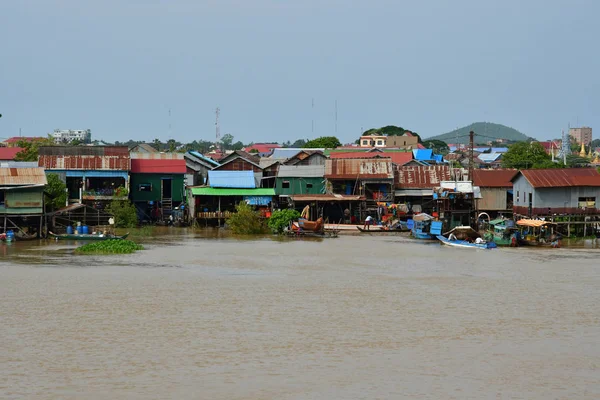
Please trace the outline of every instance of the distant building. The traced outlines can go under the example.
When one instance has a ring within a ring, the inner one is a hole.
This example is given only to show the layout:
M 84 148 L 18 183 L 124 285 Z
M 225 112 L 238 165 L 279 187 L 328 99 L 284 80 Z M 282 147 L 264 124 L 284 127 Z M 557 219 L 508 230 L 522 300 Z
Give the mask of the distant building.
M 569 128 L 569 136 L 575 139 L 576 143 L 580 145 L 583 143 L 584 145 L 589 146 L 592 141 L 592 127 L 582 127 L 580 128 Z
M 13 137 L 9 138 L 2 142 L 0 147 L 19 147 L 18 145 L 20 141 L 28 142 L 41 141 L 45 139 L 46 138 L 40 137 L 23 137 L 19 136 L 17 137 Z
M 55 129 L 50 135 L 56 143 L 63 144 L 70 143 L 74 141 L 78 141 L 82 143 L 91 143 L 91 132 L 89 129 L 85 130 L 65 130 Z
M 274 149 L 281 148 L 281 145 L 274 143 L 256 143 L 243 148 L 243 150 L 249 153 L 255 153 L 261 157 L 266 157 L 272 154 Z
M 360 147 L 367 148 L 377 147 L 380 148 L 401 148 L 405 149 L 408 148 L 412 149 L 417 148 L 418 142 L 418 137 L 413 135 L 409 132 L 399 136 L 371 135 L 365 135 L 360 137 L 359 142 Z

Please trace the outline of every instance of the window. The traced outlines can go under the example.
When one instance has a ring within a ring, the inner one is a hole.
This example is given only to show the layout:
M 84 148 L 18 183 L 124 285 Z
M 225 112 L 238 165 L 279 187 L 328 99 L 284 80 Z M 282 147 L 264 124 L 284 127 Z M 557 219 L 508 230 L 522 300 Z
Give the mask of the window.
M 380 139 L 376 141 L 376 145 L 379 146 L 383 146 L 383 140 Z
M 313 184 L 311 183 L 306 183 L 306 188 L 309 189 L 313 187 Z
M 152 190 L 152 184 L 148 183 L 138 184 L 138 191 L 143 192 L 151 192 Z
M 362 143 L 363 146 L 368 146 L 369 144 L 369 140 L 363 140 Z
M 595 208 L 595 197 L 579 197 L 578 202 L 578 206 L 581 208 Z
M 282 181 L 282 188 L 285 189 L 289 189 L 290 187 L 290 182 L 288 181 Z
M 516 194 L 516 202 L 519 203 L 519 191 L 517 191 Z
M 5 192 L 4 190 L 0 190 L 0 204 L 2 204 L 2 206 L 5 201 Z

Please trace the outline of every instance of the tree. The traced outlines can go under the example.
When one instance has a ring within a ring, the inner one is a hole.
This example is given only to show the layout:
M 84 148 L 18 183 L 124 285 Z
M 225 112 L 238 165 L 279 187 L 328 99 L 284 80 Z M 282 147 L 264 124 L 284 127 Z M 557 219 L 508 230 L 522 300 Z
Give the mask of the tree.
M 173 139 L 169 139 L 167 142 L 168 150 L 170 152 L 175 152 L 177 146 L 177 142 Z
M 308 140 L 302 139 L 298 139 L 289 146 L 287 147 L 296 148 L 303 148 L 305 147 Z
M 557 168 L 562 166 L 551 161 L 551 157 L 545 150 L 543 146 L 538 142 L 518 142 L 509 146 L 509 150 L 502 156 L 502 166 L 505 168 L 530 169 L 551 168 Z
M 223 145 L 223 149 L 226 150 L 230 150 L 232 146 L 234 138 L 234 136 L 230 134 L 225 134 L 221 139 L 221 141 Z
M 596 140 L 592 140 L 591 144 L 590 144 L 593 150 L 594 149 L 598 147 L 600 147 L 600 139 L 594 139 Z
M 268 227 L 275 233 L 282 233 L 285 228 L 289 226 L 291 222 L 297 220 L 301 215 L 297 210 L 293 209 L 284 209 L 280 210 L 277 210 L 273 212 L 267 223 Z
M 245 146 L 241 141 L 237 141 L 231 145 L 231 150 L 242 150 Z
M 39 153 L 39 147 L 53 145 L 54 143 L 52 139 L 48 138 L 39 138 L 41 139 L 25 140 L 19 140 L 17 143 L 17 147 L 24 149 L 15 155 L 15 161 L 38 161 Z
M 379 128 L 375 128 L 369 129 L 363 133 L 363 136 L 373 135 L 396 136 L 401 136 L 407 133 L 409 133 L 418 138 L 418 143 L 422 143 L 420 135 L 415 132 L 397 126 L 389 125 Z
M 156 138 L 153 141 L 152 145 L 157 151 L 161 151 L 162 143 L 160 139 Z
M 57 174 L 51 173 L 47 175 L 47 184 L 44 191 L 45 199 L 46 211 L 48 212 L 64 207 L 66 204 L 67 199 L 66 184 L 62 182 Z
M 330 149 L 335 148 L 341 146 L 341 143 L 338 138 L 331 136 L 327 136 L 323 137 L 320 137 L 309 141 L 305 144 L 304 148 L 326 148 Z
M 252 235 L 253 234 L 263 234 L 268 232 L 268 228 L 258 212 L 254 211 L 251 206 L 244 201 L 241 201 L 236 207 L 236 213 L 233 214 L 226 220 L 233 233 L 238 234 Z
M 443 141 L 437 140 L 433 139 L 435 140 L 426 140 L 422 143 L 426 148 L 431 149 L 432 149 L 434 153 L 441 154 L 446 154 L 449 152 L 449 148 L 447 144 Z
M 138 225 L 138 219 L 136 207 L 128 200 L 113 200 L 107 208 L 108 212 L 112 214 L 114 218 L 115 223 L 115 227 L 122 228 L 132 228 Z

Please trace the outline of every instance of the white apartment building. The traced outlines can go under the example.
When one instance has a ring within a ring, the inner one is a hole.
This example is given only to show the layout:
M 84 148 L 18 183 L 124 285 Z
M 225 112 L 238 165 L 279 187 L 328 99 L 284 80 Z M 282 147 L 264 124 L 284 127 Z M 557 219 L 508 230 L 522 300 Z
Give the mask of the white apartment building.
M 91 142 L 91 129 L 83 130 L 65 130 L 55 129 L 50 135 L 56 143 L 70 143 L 76 140 L 86 144 Z

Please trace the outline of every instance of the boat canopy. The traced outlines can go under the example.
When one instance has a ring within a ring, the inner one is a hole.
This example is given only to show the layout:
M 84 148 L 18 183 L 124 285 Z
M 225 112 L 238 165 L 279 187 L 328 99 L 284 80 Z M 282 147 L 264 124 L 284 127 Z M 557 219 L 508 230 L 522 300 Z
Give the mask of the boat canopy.
M 539 227 L 550 224 L 554 224 L 552 222 L 540 220 L 524 219 L 520 219 L 522 220 L 517 221 L 517 225 L 523 226 L 534 227 Z
M 490 226 L 491 225 L 495 225 L 502 224 L 505 220 L 503 218 L 499 218 L 497 219 L 496 219 L 489 221 Z
M 434 217 L 426 213 L 419 213 L 421 214 L 414 215 L 413 218 L 414 221 L 429 221 L 434 219 Z

